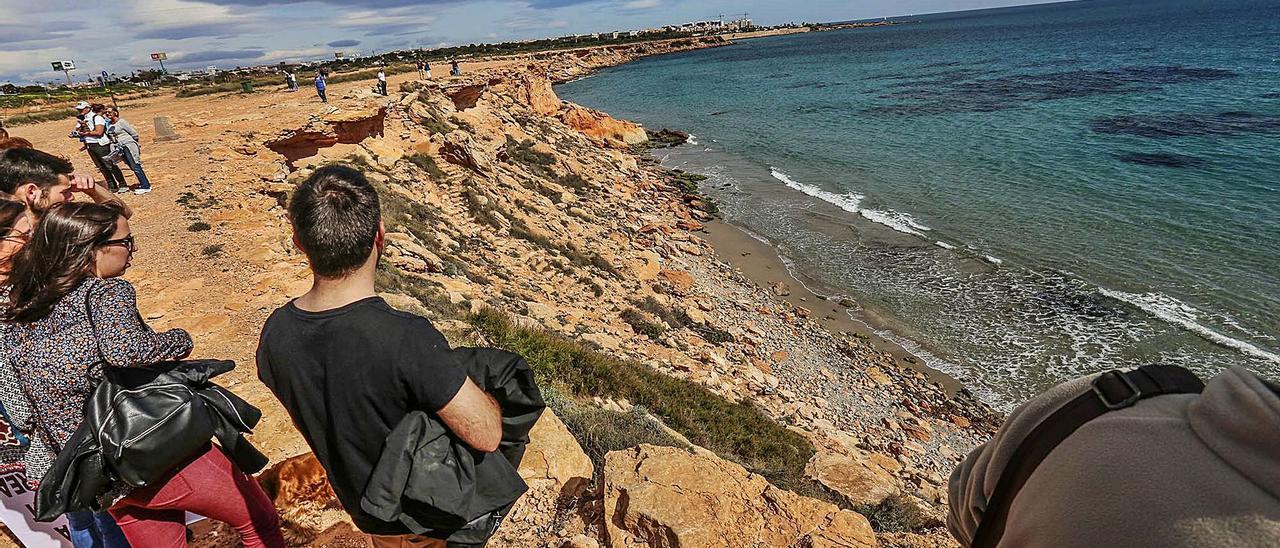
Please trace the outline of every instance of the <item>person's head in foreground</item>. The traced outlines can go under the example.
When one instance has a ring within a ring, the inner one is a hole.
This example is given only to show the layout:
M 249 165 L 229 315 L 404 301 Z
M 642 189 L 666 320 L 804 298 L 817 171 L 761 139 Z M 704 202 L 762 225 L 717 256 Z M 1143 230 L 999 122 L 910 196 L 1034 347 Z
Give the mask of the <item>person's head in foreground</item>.
M 385 234 L 380 215 L 380 204 L 377 192 L 360 172 L 352 168 L 341 165 L 321 167 L 296 189 L 289 204 L 289 216 L 294 232 L 293 242 L 308 258 L 313 273 L 319 279 L 338 279 L 347 277 L 358 271 L 371 274 L 376 269 L 378 257 L 384 246 Z
M 88 113 L 92 110 L 92 105 L 86 101 L 80 101 L 74 108 L 78 115 L 82 116 Z
M 1240 366 L 1227 369 L 1203 383 L 1189 371 L 1175 366 L 1160 365 L 1075 379 L 1052 388 L 1015 409 L 991 440 L 974 450 L 953 472 L 950 479 L 948 528 L 963 547 L 1051 547 L 1120 546 L 1125 547 L 1280 546 L 1280 385 Z
M 58 302 L 88 277 L 111 278 L 122 276 L 129 266 L 136 249 L 128 222 L 119 208 L 111 204 L 68 203 L 55 206 L 43 215 L 25 244 L 13 259 L 9 277 L 11 289 L 9 306 L 3 320 L 18 323 L 35 322 L 47 316 Z
M 12 148 L 0 151 L 0 191 L 10 196 L 14 200 L 25 204 L 29 211 L 36 215 L 40 215 L 54 205 L 71 201 L 73 197 L 73 186 L 70 176 L 75 169 L 68 160 L 31 148 Z

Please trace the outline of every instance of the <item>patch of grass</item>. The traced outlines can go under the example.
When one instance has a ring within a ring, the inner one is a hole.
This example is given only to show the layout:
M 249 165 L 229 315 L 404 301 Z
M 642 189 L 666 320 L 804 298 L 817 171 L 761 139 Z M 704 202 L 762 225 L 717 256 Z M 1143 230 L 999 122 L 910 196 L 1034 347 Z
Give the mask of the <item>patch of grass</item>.
M 8 117 L 3 119 L 3 125 L 6 127 L 12 127 L 21 125 L 41 123 L 48 121 L 67 119 L 72 118 L 74 114 L 70 110 L 54 109 L 53 110 L 23 114 Z
M 439 166 L 433 157 L 425 153 L 418 152 L 405 157 L 406 160 L 425 171 L 432 179 L 439 181 L 447 180 L 447 175 Z
M 736 339 L 731 333 L 705 323 L 695 322 L 684 310 L 677 308 L 669 308 L 663 305 L 654 296 L 649 296 L 641 301 L 632 301 L 634 305 L 660 319 L 667 324 L 677 328 L 684 327 L 693 331 L 706 341 L 715 344 L 732 342 Z
M 604 458 L 607 453 L 644 444 L 659 446 L 686 447 L 683 443 L 671 436 L 647 416 L 646 411 L 642 406 L 634 406 L 628 413 L 603 409 L 590 405 L 578 403 L 562 396 L 552 387 L 542 391 L 545 400 L 573 435 L 592 462 L 598 478 L 603 470 Z
M 188 87 L 177 92 L 174 96 L 179 98 L 208 95 L 210 94 L 234 92 L 242 90 L 240 82 L 228 82 L 228 83 Z
M 578 174 L 570 173 L 562 176 L 556 179 L 556 183 L 563 187 L 570 188 L 575 191 L 580 192 L 587 189 L 589 185 L 587 181 Z
M 549 167 L 557 163 L 556 157 L 552 154 L 540 152 L 533 150 L 535 143 L 528 139 L 518 142 L 508 135 L 503 148 L 503 155 L 507 161 L 525 166 L 536 176 L 546 179 L 552 178 L 555 174 Z
M 834 502 L 831 496 L 805 477 L 803 468 L 814 453 L 814 447 L 800 435 L 785 428 L 748 401 L 732 402 L 693 382 L 669 376 L 639 363 L 615 359 L 548 331 L 515 326 L 505 314 L 490 309 L 468 316 L 467 321 L 492 344 L 522 355 L 530 364 L 541 387 L 552 387 L 571 397 L 583 398 L 595 396 L 623 399 L 645 408 L 671 428 L 697 444 L 764 476 L 777 486 Z
M 620 315 L 621 319 L 629 325 L 636 333 L 644 335 L 654 340 L 658 339 L 665 333 L 666 328 L 659 324 L 650 321 L 638 310 L 634 308 L 627 308 Z
M 445 122 L 427 118 L 424 118 L 420 124 L 427 129 L 429 133 L 436 134 L 446 134 L 458 129 L 453 126 Z
M 881 533 L 903 532 L 916 531 L 927 527 L 930 518 L 923 512 L 904 495 L 896 494 L 885 499 L 876 505 L 864 505 L 853 508 L 859 513 L 866 517 L 876 532 Z
M 210 208 L 218 203 L 217 198 L 213 196 L 207 196 L 202 199 L 192 192 L 187 191 L 182 193 L 174 202 L 192 210 Z
M 455 116 L 451 116 L 448 121 L 452 124 L 458 128 L 470 133 L 474 133 L 474 128 L 471 124 L 464 120 Z
M 562 244 L 551 239 L 541 232 L 533 229 L 520 219 L 506 212 L 492 199 L 468 189 L 463 193 L 469 210 L 478 222 L 488 225 L 496 229 L 505 228 L 499 216 L 509 221 L 509 226 L 505 226 L 512 237 L 524 240 L 544 249 L 557 252 L 573 263 L 584 268 L 593 267 L 617 278 L 623 277 L 615 266 L 599 255 L 585 251 L 572 243 Z
M 211 227 L 208 223 L 201 221 L 191 223 L 187 228 L 188 231 L 195 232 L 207 231 L 211 229 Z
M 376 273 L 375 284 L 379 291 L 388 292 L 396 292 L 408 295 L 418 300 L 427 313 L 427 317 L 433 320 L 457 318 L 464 310 L 462 306 L 451 302 L 441 286 L 432 282 L 406 274 L 391 266 L 381 263 Z
M 219 244 L 211 244 L 205 246 L 202 250 L 202 254 L 206 257 L 213 257 L 219 255 L 223 250 L 223 245 Z

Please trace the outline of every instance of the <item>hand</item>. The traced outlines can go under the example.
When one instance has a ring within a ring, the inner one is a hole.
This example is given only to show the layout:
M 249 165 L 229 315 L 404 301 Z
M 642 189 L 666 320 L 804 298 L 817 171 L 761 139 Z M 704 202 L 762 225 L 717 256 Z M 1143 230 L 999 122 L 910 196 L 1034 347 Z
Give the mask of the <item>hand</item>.
M 98 186 L 92 176 L 78 173 L 73 173 L 68 177 L 71 181 L 72 191 L 86 193 L 94 189 Z

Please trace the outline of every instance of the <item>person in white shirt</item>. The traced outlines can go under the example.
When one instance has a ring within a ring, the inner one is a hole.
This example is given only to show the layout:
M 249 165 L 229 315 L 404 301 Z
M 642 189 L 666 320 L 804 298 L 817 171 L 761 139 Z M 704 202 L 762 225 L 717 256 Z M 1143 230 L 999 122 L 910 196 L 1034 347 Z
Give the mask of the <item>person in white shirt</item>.
M 106 185 L 111 191 L 119 193 L 128 192 L 129 189 L 122 172 L 114 162 L 107 161 L 105 157 L 111 153 L 111 142 L 108 132 L 108 121 L 102 114 L 105 110 L 105 106 L 82 101 L 75 106 L 83 122 L 83 128 L 71 133 L 70 137 L 82 140 L 88 153 L 96 167 L 102 172 Z
M 387 88 L 387 84 L 385 71 L 385 67 L 381 67 L 377 73 L 378 85 L 378 92 L 384 96 L 388 96 Z

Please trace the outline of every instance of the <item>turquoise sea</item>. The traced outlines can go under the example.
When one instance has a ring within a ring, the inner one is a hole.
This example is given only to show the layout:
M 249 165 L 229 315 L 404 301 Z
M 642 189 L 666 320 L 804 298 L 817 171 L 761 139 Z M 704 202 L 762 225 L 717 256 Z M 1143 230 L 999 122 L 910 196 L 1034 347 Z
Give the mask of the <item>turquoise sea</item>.
M 557 87 L 562 97 L 648 126 L 683 129 L 696 136 L 690 144 L 658 153 L 665 164 L 711 175 L 702 188 L 720 203 L 726 219 L 777 245 L 798 276 L 856 300 L 853 312 L 997 404 L 1007 407 L 1061 380 L 1087 372 L 1158 362 L 1186 365 L 1206 375 L 1239 364 L 1280 380 L 1280 1 L 1097 0 L 903 18 L 896 26 L 802 34 L 746 41 L 732 46 L 645 59 Z

